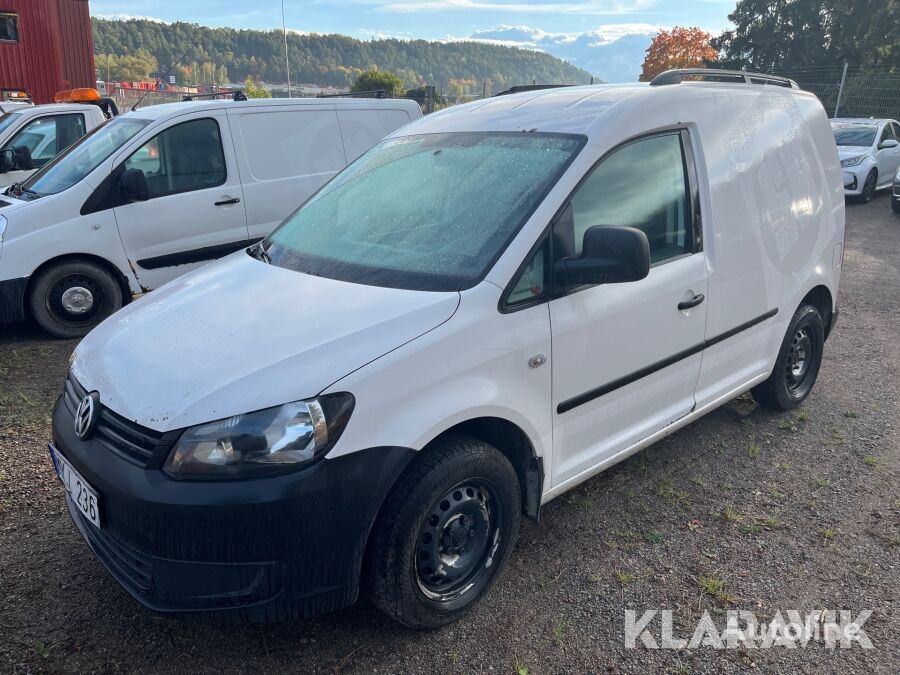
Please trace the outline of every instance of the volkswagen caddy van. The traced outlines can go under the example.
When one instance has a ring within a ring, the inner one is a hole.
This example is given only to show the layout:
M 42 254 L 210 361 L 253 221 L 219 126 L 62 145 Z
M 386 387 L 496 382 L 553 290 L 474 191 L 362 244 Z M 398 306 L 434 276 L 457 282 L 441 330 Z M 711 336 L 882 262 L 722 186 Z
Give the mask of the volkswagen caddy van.
M 272 99 L 244 101 L 216 100 L 155 105 L 124 114 L 95 129 L 30 178 L 0 195 L 0 324 L 31 316 L 45 331 L 59 337 L 80 337 L 130 300 L 205 263 L 241 249 L 265 236 L 301 203 L 341 169 L 394 130 L 422 116 L 415 101 L 363 99 Z
M 350 605 L 363 588 L 380 608 L 409 627 L 431 628 L 454 620 L 486 593 L 508 562 L 523 516 L 538 519 L 541 505 L 750 389 L 760 404 L 780 411 L 795 408 L 810 394 L 835 317 L 844 238 L 843 186 L 835 141 L 821 103 L 786 79 L 717 72 L 718 81 L 684 81 L 677 71 L 646 85 L 568 87 L 507 95 L 446 109 L 398 130 L 339 174 L 262 241 L 169 283 L 107 319 L 79 344 L 53 418 L 52 456 L 74 524 L 112 575 L 139 603 L 163 613 L 221 613 L 262 620 L 306 616 Z

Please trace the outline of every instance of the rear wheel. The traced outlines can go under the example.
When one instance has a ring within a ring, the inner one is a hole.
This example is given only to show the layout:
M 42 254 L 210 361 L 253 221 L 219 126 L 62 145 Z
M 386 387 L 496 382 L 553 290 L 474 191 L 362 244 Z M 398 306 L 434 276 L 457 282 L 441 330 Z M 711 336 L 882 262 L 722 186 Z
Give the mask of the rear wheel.
M 513 548 L 519 529 L 521 502 L 518 478 L 508 459 L 493 446 L 467 437 L 455 436 L 439 441 L 440 445 L 429 449 L 405 472 L 387 499 L 372 533 L 364 572 L 366 589 L 376 605 L 389 616 L 412 628 L 431 629 L 453 621 L 484 596 L 503 568 Z
M 771 375 L 767 380 L 753 388 L 752 393 L 756 401 L 762 406 L 773 410 L 784 411 L 798 407 L 808 396 L 815 382 L 820 368 L 824 343 L 824 325 L 818 309 L 808 304 L 802 304 L 793 316 L 780 349 Z
M 110 272 L 96 263 L 80 260 L 62 261 L 41 272 L 31 285 L 29 297 L 30 308 L 35 321 L 47 332 L 58 338 L 72 338 L 84 336 L 94 327 L 121 307 L 123 303 L 123 292 L 118 282 Z
M 872 199 L 876 191 L 877 181 L 877 171 L 873 168 L 867 176 L 859 199 L 863 203 L 869 203 Z

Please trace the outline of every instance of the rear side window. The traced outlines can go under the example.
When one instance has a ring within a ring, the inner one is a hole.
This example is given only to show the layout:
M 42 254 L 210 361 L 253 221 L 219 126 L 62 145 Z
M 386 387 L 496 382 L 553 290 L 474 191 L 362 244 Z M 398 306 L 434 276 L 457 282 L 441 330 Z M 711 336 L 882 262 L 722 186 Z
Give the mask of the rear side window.
M 338 110 L 338 115 L 345 149 L 346 159 L 348 163 L 353 161 L 391 133 L 410 122 L 408 113 L 403 110 Z
M 574 256 L 580 256 L 585 231 L 593 226 L 614 227 L 626 226 L 638 228 L 646 234 L 650 245 L 651 263 L 658 263 L 693 252 L 693 226 L 690 207 L 690 195 L 680 134 L 675 132 L 632 142 L 613 152 L 598 164 L 571 199 L 571 220 L 574 231 Z
M 215 119 L 205 118 L 182 123 L 164 130 L 134 152 L 124 163 L 124 170 L 136 169 L 143 172 L 147 180 L 150 199 L 183 192 L 207 189 L 221 185 L 226 181 L 227 173 L 219 125 Z
M 7 12 L 0 12 L 0 42 L 18 42 L 18 14 Z
M 319 110 L 299 111 L 295 109 L 282 112 L 245 113 L 238 116 L 238 125 L 252 176 L 258 180 L 271 180 L 298 176 L 337 172 L 346 165 L 337 117 L 334 110 Z
M 84 118 L 82 114 L 61 115 L 40 117 L 29 122 L 11 139 L 3 146 L 2 151 L 11 150 L 17 147 L 26 147 L 30 152 L 34 167 L 41 168 L 60 152 L 67 148 L 84 135 L 86 131 Z

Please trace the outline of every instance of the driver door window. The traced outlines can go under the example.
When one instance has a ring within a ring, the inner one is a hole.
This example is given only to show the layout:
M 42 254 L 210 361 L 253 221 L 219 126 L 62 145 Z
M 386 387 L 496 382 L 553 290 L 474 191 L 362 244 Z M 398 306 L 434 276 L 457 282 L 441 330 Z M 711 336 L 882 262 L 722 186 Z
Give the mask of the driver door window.
M 40 168 L 84 135 L 86 131 L 84 117 L 81 113 L 38 117 L 24 126 L 1 150 L 8 151 L 18 147 L 26 147 L 30 154 L 34 168 Z
M 169 128 L 154 137 L 131 155 L 123 164 L 125 170 L 137 169 L 143 172 L 147 180 L 149 195 L 151 199 L 168 195 L 211 188 L 224 184 L 227 177 L 226 165 L 219 126 L 216 120 L 207 118 L 182 123 Z
M 690 201 L 681 136 L 677 131 L 629 143 L 609 155 L 596 167 L 571 199 L 571 208 L 561 222 L 573 228 L 571 244 L 573 258 L 580 255 L 585 231 L 592 226 L 638 228 L 646 234 L 650 245 L 651 264 L 656 264 L 691 253 L 694 249 Z

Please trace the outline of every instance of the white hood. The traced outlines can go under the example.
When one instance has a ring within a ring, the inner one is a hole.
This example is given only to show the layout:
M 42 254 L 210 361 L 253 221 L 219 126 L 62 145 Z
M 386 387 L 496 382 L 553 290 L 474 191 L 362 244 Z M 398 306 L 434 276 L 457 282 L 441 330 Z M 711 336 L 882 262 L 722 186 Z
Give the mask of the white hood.
M 354 370 L 447 321 L 458 308 L 458 292 L 422 292 L 361 285 L 307 275 L 259 262 L 242 251 L 171 282 L 115 314 L 90 333 L 76 349 L 72 368 L 77 380 L 90 391 L 98 391 L 103 404 L 124 417 L 157 431 L 167 431 L 311 397 Z

